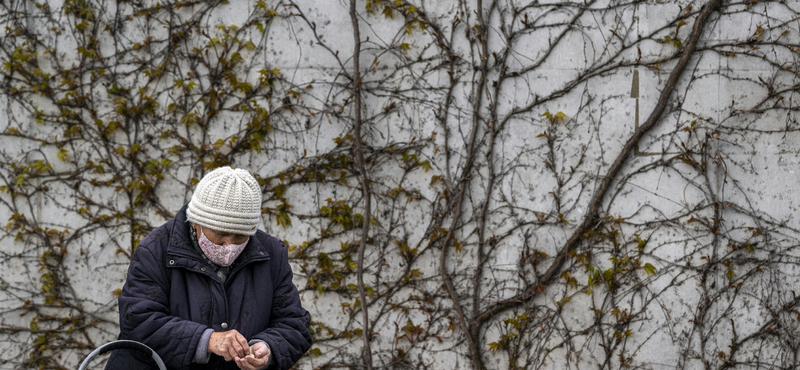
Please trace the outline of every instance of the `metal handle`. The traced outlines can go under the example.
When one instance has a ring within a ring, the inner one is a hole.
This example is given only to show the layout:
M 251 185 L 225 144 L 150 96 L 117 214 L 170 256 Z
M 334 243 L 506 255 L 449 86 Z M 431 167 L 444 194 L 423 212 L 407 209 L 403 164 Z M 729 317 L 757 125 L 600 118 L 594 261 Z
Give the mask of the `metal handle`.
M 156 352 L 146 345 L 137 341 L 127 340 L 117 340 L 105 344 L 99 347 L 89 354 L 85 360 L 80 365 L 79 370 L 85 370 L 92 359 L 101 354 L 118 349 L 132 349 L 141 351 L 147 353 L 151 353 L 153 359 L 158 366 L 160 370 L 167 370 L 166 366 Z

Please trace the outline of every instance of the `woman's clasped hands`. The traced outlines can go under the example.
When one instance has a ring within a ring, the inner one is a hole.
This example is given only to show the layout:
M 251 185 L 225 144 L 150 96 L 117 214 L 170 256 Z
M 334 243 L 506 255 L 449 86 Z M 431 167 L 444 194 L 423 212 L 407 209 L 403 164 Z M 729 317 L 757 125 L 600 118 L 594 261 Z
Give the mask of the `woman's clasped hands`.
M 230 331 L 212 333 L 209 342 L 209 352 L 221 356 L 227 361 L 234 360 L 239 368 L 245 370 L 256 370 L 264 368 L 268 363 L 270 354 L 270 350 L 264 342 L 257 342 L 253 346 L 249 346 L 247 340 L 236 330 L 228 330 Z

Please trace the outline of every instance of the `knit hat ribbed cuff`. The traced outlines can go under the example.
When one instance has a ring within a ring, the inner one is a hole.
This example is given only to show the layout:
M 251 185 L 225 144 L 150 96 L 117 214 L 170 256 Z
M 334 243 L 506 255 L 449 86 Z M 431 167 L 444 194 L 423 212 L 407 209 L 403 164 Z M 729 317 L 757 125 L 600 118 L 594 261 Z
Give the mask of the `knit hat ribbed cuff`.
M 243 235 L 251 235 L 255 234 L 257 225 L 260 220 L 261 213 L 255 213 L 239 214 L 232 218 L 232 213 L 221 210 L 217 210 L 207 207 L 200 203 L 193 200 L 189 203 L 187 211 L 187 219 L 191 222 L 216 231 L 226 232 Z

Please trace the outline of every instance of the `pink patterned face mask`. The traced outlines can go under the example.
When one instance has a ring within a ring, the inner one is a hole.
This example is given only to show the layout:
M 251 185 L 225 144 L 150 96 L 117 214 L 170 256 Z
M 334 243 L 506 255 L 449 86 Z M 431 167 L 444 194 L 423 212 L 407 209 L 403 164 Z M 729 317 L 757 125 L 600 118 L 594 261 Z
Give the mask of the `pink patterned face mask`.
M 201 233 L 198 239 L 198 244 L 206 256 L 215 264 L 225 267 L 230 266 L 244 249 L 248 242 L 249 238 L 244 242 L 240 244 L 219 245 L 214 243 L 207 238 L 203 232 L 202 227 L 201 228 Z

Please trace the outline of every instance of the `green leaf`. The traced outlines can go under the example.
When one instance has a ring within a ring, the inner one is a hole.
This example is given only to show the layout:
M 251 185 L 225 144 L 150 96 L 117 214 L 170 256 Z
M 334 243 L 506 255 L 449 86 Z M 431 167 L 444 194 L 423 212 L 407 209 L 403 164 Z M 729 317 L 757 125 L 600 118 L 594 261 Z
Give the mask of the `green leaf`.
M 277 215 L 276 220 L 277 224 L 282 227 L 285 228 L 292 225 L 291 220 L 287 212 L 283 211 L 282 211 Z
M 648 241 L 648 239 L 642 239 L 638 234 L 634 234 L 634 236 L 635 238 L 638 243 L 637 248 L 639 252 L 643 251 Z
M 258 152 L 256 153 L 261 153 L 262 148 L 261 147 L 260 142 L 259 144 L 258 140 L 251 140 L 251 150 Z
M 676 34 L 677 34 L 682 26 L 686 25 L 686 22 L 683 20 L 682 20 L 677 24 L 676 29 Z
M 256 46 L 252 41 L 248 40 L 243 45 L 246 49 L 251 50 L 251 51 L 256 49 Z
M 427 160 L 420 163 L 421 166 L 426 172 L 431 170 L 432 168 L 430 162 Z
M 656 273 L 657 269 L 651 264 L 650 263 L 646 263 L 644 266 L 644 269 L 648 276 L 652 275 L 652 274 Z
M 68 151 L 64 149 L 61 149 L 57 154 L 58 160 L 59 158 L 62 162 L 66 162 L 66 160 L 68 157 Z

